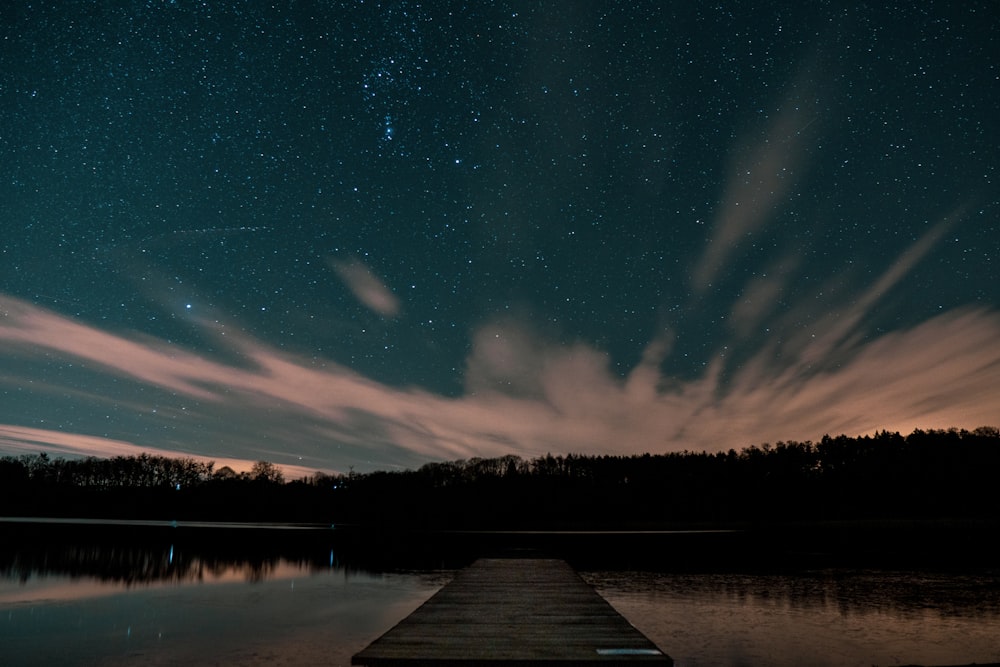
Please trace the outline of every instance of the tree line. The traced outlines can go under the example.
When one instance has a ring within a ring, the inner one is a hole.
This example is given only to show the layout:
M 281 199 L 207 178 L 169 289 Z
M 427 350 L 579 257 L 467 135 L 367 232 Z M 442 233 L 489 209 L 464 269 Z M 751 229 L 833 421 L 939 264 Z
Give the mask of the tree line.
M 547 455 L 526 459 L 514 455 L 428 463 L 415 470 L 328 475 L 320 472 L 308 478 L 285 481 L 278 466 L 261 460 L 246 474 L 199 461 L 146 455 L 105 459 L 54 460 L 43 454 L 0 458 L 0 515 L 87 516 L 130 518 L 302 521 L 433 528 L 629 528 L 733 524 L 759 521 L 863 519 L 997 518 L 1000 502 L 993 490 L 1000 467 L 1000 431 L 992 426 L 972 430 L 917 430 L 906 436 L 885 431 L 867 437 L 825 436 L 818 442 L 777 442 L 714 453 L 689 451 L 628 456 L 594 455 Z
M 0 516 L 89 517 L 124 519 L 159 519 L 275 521 L 295 520 L 295 515 L 326 521 L 327 503 L 318 492 L 323 489 L 314 483 L 325 476 L 318 473 L 310 483 L 287 484 L 281 469 L 269 461 L 256 461 L 249 471 L 237 472 L 226 465 L 216 470 L 214 464 L 185 457 L 171 457 L 146 454 L 108 458 L 89 457 L 79 459 L 51 458 L 45 453 L 0 457 Z
M 528 460 L 513 456 L 427 464 L 415 471 L 371 473 L 348 481 L 353 493 L 352 513 L 360 522 L 377 523 L 401 519 L 406 524 L 438 524 L 469 527 L 643 527 L 699 524 L 713 525 L 776 520 L 950 518 L 997 518 L 1000 502 L 994 490 L 1000 470 L 1000 431 L 992 426 L 972 430 L 916 430 L 908 436 L 884 431 L 868 437 L 825 436 L 818 442 L 777 442 L 714 453 L 689 451 L 629 456 L 547 455 Z
M 145 454 L 134 456 L 119 456 L 107 459 L 88 457 L 81 459 L 50 458 L 45 452 L 17 457 L 8 456 L 0 458 L 0 482 L 16 485 L 30 483 L 46 486 L 64 486 L 110 488 L 148 488 L 189 486 L 222 481 L 258 481 L 284 483 L 284 474 L 275 464 L 265 461 L 257 461 L 248 472 L 237 473 L 227 466 L 215 470 L 213 461 L 205 462 L 186 457 L 170 457 Z

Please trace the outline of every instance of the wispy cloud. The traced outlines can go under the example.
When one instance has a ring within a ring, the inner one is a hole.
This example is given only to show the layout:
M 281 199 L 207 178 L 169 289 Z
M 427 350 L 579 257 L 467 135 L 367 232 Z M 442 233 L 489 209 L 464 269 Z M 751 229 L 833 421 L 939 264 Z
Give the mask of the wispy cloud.
M 35 454 L 42 452 L 54 457 L 65 456 L 73 457 L 90 456 L 105 458 L 120 456 L 136 456 L 144 453 L 154 456 L 187 457 L 203 462 L 214 462 L 216 470 L 226 465 L 238 472 L 249 471 L 255 461 L 241 458 L 230 458 L 186 453 L 97 436 L 12 425 L 0 424 L 0 451 L 10 455 Z M 315 472 L 315 468 L 285 464 L 281 466 L 288 479 L 295 479 L 310 475 Z
M 359 301 L 372 310 L 386 317 L 394 317 L 398 315 L 400 310 L 400 302 L 393 292 L 377 277 L 367 265 L 357 259 L 330 259 L 329 263 L 339 277 Z
M 1000 399 L 1000 315 L 988 310 L 955 310 L 908 329 L 854 345 L 850 355 L 831 357 L 828 343 L 810 340 L 791 363 L 775 364 L 773 349 L 764 347 L 723 380 L 721 357 L 709 365 L 701 376 L 683 382 L 663 374 L 659 367 L 671 348 L 666 334 L 650 343 L 637 367 L 624 379 L 612 371 L 606 353 L 585 344 L 558 347 L 511 320 L 489 324 L 478 332 L 468 361 L 469 391 L 456 398 L 380 384 L 340 365 L 315 366 L 312 360 L 283 353 L 249 337 L 227 336 L 230 363 L 202 356 L 164 342 L 114 335 L 11 298 L 0 299 L 0 357 L 18 364 L 71 362 L 86 370 L 101 387 L 110 375 L 125 385 L 120 395 L 94 394 L 93 403 L 121 400 L 135 415 L 119 415 L 113 428 L 19 427 L 16 414 L 0 413 L 0 447 L 112 456 L 135 448 L 247 461 L 263 458 L 312 470 L 420 465 L 423 461 L 516 453 L 529 456 L 552 452 L 625 453 L 687 449 L 716 450 L 773 440 L 814 438 L 827 432 L 857 434 L 885 428 L 907 431 L 917 427 L 976 426 L 995 422 Z M 61 387 L 50 384 L 37 399 L 58 406 Z M 28 371 L 6 379 L 7 386 L 32 382 Z M 150 402 L 143 409 L 135 389 Z
M 745 338 L 761 326 L 779 305 L 793 271 L 800 263 L 796 255 L 788 258 L 749 280 L 743 288 L 731 309 L 729 319 L 729 325 L 738 338 Z
M 703 293 L 713 285 L 720 271 L 750 236 L 765 226 L 769 216 L 786 197 L 799 176 L 804 163 L 805 129 L 811 125 L 810 111 L 794 103 L 794 97 L 789 97 L 764 133 L 764 137 L 756 142 L 746 142 L 747 146 L 735 153 L 721 203 L 707 245 L 692 270 L 692 285 L 697 293 Z
M 842 307 L 832 307 L 820 321 L 808 331 L 800 330 L 789 344 L 789 349 L 803 348 L 803 363 L 820 363 L 836 354 L 852 353 L 857 337 L 862 333 L 859 327 L 875 306 L 890 293 L 932 249 L 948 230 L 961 218 L 963 209 L 959 208 L 933 226 L 884 270 L 872 286 L 852 296 L 849 303 Z

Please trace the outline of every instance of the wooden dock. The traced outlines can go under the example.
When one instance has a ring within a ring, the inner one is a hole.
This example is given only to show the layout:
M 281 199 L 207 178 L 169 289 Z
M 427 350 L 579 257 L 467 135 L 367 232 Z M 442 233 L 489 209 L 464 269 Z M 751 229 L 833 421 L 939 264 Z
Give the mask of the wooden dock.
M 564 561 L 551 559 L 489 559 L 478 559 L 418 609 L 352 658 L 352 664 L 373 667 L 436 665 L 491 667 L 591 663 L 602 665 L 633 665 L 637 663 L 672 665 L 673 661 L 616 611 Z

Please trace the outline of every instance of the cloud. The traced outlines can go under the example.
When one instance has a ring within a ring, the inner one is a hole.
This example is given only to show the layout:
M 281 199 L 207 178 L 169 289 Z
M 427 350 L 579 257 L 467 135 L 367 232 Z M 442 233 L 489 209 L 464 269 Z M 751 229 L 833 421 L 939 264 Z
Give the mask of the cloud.
M 767 364 L 755 364 L 734 377 L 722 405 L 758 405 L 760 410 L 744 410 L 743 429 L 765 435 L 768 430 L 767 421 L 773 422 L 771 440 L 781 436 L 776 432 L 786 428 L 797 433 L 840 433 L 859 434 L 881 429 L 907 431 L 917 428 L 971 427 L 992 423 L 996 418 L 996 406 L 1000 405 L 1000 317 L 993 311 L 962 308 L 939 316 L 911 329 L 888 334 L 866 344 L 858 344 L 849 363 L 830 364 L 817 371 L 812 364 L 823 359 L 822 353 L 806 348 L 799 363 L 777 374 L 769 372 Z M 823 341 L 814 344 L 826 348 Z
M 714 283 L 719 272 L 745 239 L 764 226 L 770 213 L 778 206 L 793 185 L 802 162 L 803 146 L 801 130 L 808 123 L 804 110 L 787 103 L 786 108 L 779 113 L 767 131 L 765 138 L 734 161 L 707 247 L 693 269 L 691 277 L 695 292 L 703 293 Z
M 733 152 L 729 174 L 708 242 L 702 254 L 693 266 L 691 274 L 692 286 L 696 293 L 703 294 L 713 285 L 722 269 L 748 238 L 765 226 L 769 216 L 784 200 L 801 175 L 805 165 L 807 140 L 811 135 L 807 131 L 817 120 L 819 111 L 816 107 L 818 67 L 814 58 L 809 58 L 800 68 L 798 75 L 791 84 L 760 139 L 745 138 Z
M 540 396 L 541 388 L 536 371 L 554 351 L 555 346 L 545 343 L 536 335 L 513 319 L 505 319 L 480 328 L 473 337 L 473 354 L 466 360 L 465 387 L 470 393 L 497 392 L 520 396 Z
M 811 339 L 780 365 L 775 362 L 775 347 L 764 346 L 737 368 L 723 374 L 723 358 L 716 357 L 700 376 L 682 381 L 662 372 L 673 339 L 663 333 L 648 344 L 640 362 L 624 378 L 612 371 L 607 353 L 586 344 L 554 345 L 512 320 L 486 324 L 475 335 L 467 366 L 468 391 L 459 397 L 442 396 L 416 388 L 392 388 L 332 363 L 318 367 L 311 359 L 281 352 L 252 338 L 229 333 L 225 358 L 209 358 L 158 340 L 111 334 L 12 298 L 0 297 L 0 361 L 18 373 L 3 382 L 26 388 L 52 364 L 73 366 L 80 374 L 72 387 L 49 380 L 35 399 L 51 412 L 46 428 L 21 425 L 22 412 L 0 406 L 0 449 L 113 456 L 123 452 L 160 451 L 225 460 L 253 461 L 261 458 L 310 471 L 417 466 L 426 461 L 515 454 L 534 456 L 552 452 L 628 454 L 689 449 L 714 451 L 781 439 L 813 439 L 825 433 L 859 434 L 885 428 L 907 432 L 913 428 L 974 427 L 995 422 L 1000 398 L 1000 314 L 986 309 L 961 309 L 942 314 L 915 327 L 867 341 L 855 336 L 843 339 L 834 356 L 826 341 Z M 60 402 L 68 389 L 78 410 L 119 405 L 115 419 L 59 424 Z
M 746 283 L 737 300 L 732 306 L 728 322 L 730 326 L 739 338 L 745 338 L 761 326 L 778 305 L 793 271 L 799 264 L 798 257 L 790 257 L 758 275 Z
M 663 379 L 660 369 L 662 364 L 668 355 L 673 344 L 673 338 L 668 331 L 650 341 L 644 350 L 639 364 L 628 374 L 624 388 L 627 399 L 633 402 L 643 404 L 651 403 L 655 398 L 660 390 Z
M 0 424 L 0 450 L 9 455 L 34 454 L 43 452 L 55 457 L 63 456 L 78 457 L 92 456 L 102 458 L 122 456 L 137 456 L 144 453 L 154 456 L 191 458 L 203 462 L 214 461 L 216 470 L 226 465 L 238 472 L 249 471 L 255 460 L 191 454 L 147 446 L 140 446 L 133 443 L 97 436 L 12 425 Z M 291 480 L 314 474 L 315 469 L 302 466 L 282 465 L 283 472 Z
M 344 260 L 330 259 L 329 263 L 340 278 L 359 301 L 372 310 L 386 317 L 394 317 L 398 315 L 400 310 L 400 301 L 387 286 L 372 272 L 370 268 L 359 260 L 355 259 Z
M 963 208 L 959 208 L 929 229 L 883 272 L 871 287 L 852 297 L 850 304 L 842 308 L 833 308 L 810 330 L 808 342 L 805 338 L 805 332 L 799 332 L 797 341 L 791 343 L 791 348 L 809 346 L 803 360 L 807 363 L 818 363 L 837 354 L 850 353 L 859 331 L 860 324 L 876 305 L 882 299 L 918 264 L 963 214 Z

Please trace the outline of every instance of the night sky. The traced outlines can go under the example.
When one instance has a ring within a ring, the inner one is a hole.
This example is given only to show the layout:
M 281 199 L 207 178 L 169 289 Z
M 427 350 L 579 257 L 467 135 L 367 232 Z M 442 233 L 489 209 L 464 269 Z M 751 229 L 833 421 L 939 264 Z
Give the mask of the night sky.
M 844 3 L 558 2 L 271 2 L 117 1 L 4 2 L 0 7 L 0 453 L 66 456 L 150 453 L 205 457 L 241 469 L 262 458 L 297 472 L 388 469 L 477 456 L 715 451 L 780 440 L 1000 424 L 1000 172 L 1000 13 L 995 2 Z

